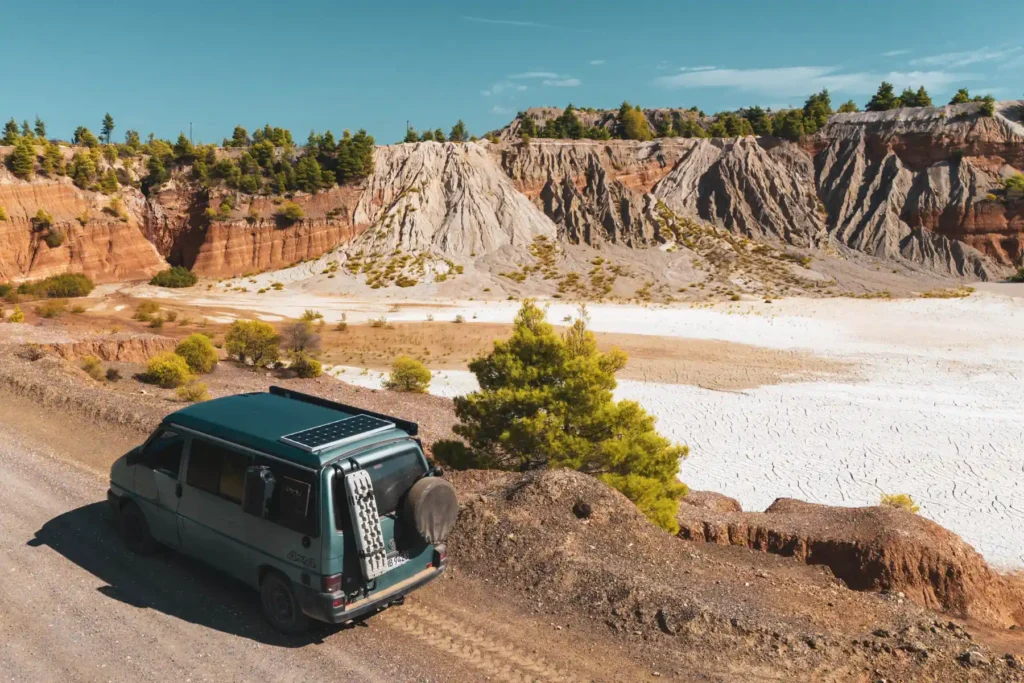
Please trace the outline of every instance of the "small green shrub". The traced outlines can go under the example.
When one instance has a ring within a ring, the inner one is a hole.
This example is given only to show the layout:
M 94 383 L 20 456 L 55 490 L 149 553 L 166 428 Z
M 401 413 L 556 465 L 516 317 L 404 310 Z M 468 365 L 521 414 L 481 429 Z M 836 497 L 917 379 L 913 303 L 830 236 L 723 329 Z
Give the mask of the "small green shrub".
M 80 368 L 93 379 L 97 381 L 103 381 L 105 378 L 105 373 L 102 364 L 99 358 L 95 356 L 85 356 L 80 361 Z
M 427 393 L 432 376 L 430 370 L 422 363 L 408 356 L 401 356 L 394 361 L 389 378 L 384 382 L 383 387 L 393 391 L 417 393 Z
M 198 374 L 210 373 L 215 367 L 218 361 L 217 352 L 211 341 L 206 335 L 196 333 L 188 336 L 177 345 L 175 353 L 185 360 L 191 372 Z
M 322 320 L 324 316 L 320 312 L 310 309 L 306 309 L 300 317 L 300 321 L 309 322 L 314 322 L 318 320 Z
M 86 275 L 78 273 L 67 273 L 48 277 L 42 280 L 22 283 L 18 286 L 17 292 L 22 295 L 38 297 L 61 298 L 71 298 L 87 296 L 93 290 L 94 284 Z
M 279 360 L 280 351 L 280 338 L 272 326 L 266 322 L 254 320 L 239 320 L 232 324 L 225 338 L 225 347 L 229 354 L 244 364 L 251 364 L 254 370 L 272 365 Z
M 64 242 L 66 238 L 66 235 L 64 231 L 51 226 L 47 231 L 43 237 L 43 240 L 49 248 L 59 248 Z
M 167 311 L 165 315 L 164 314 L 164 319 L 168 322 L 175 322 L 178 317 L 178 311 Z
M 181 386 L 191 379 L 191 372 L 185 359 L 172 352 L 165 352 L 151 358 L 147 364 L 147 369 L 143 376 L 144 381 L 166 388 L 173 388 Z
M 157 315 L 150 318 L 148 327 L 155 329 L 162 328 L 164 323 L 164 319 L 161 315 Z
M 120 371 L 116 368 L 111 367 L 107 369 L 105 376 L 107 381 L 112 382 L 116 382 L 121 379 L 121 375 Z
M 385 317 L 373 319 L 369 319 L 369 324 L 371 328 L 383 328 L 387 326 L 387 321 Z
M 456 315 L 453 321 L 454 323 L 461 324 L 465 322 L 465 319 L 463 315 L 459 314 L 457 315 Z
M 23 312 L 19 306 L 15 306 L 11 314 L 7 319 L 7 323 L 22 323 L 26 320 Z
M 302 209 L 298 204 L 289 201 L 283 203 L 275 214 L 275 217 L 279 223 L 286 226 L 293 224 L 304 217 L 304 213 Z
M 160 308 L 156 302 L 150 301 L 142 301 L 137 306 L 133 318 L 143 322 L 148 322 L 159 312 Z
M 67 302 L 63 300 L 50 300 L 36 307 L 36 312 L 40 317 L 50 319 L 58 317 L 67 311 Z
M 198 276 L 183 266 L 174 266 L 158 273 L 151 279 L 150 284 L 152 285 L 170 288 L 184 288 L 194 286 L 198 281 Z
M 293 358 L 291 366 L 299 378 L 313 378 L 321 376 L 322 372 L 322 365 L 318 360 L 304 353 L 296 353 Z
M 211 398 L 207 386 L 204 382 L 193 380 L 176 389 L 176 396 L 182 401 L 191 403 L 207 401 Z
M 921 509 L 915 503 L 910 495 L 901 493 L 899 494 L 884 494 L 881 496 L 880 503 L 883 506 L 892 507 L 902 509 L 912 513 L 917 513 Z
M 2 206 L 0 206 L 0 222 L 3 222 L 8 220 L 8 215 L 5 208 Z

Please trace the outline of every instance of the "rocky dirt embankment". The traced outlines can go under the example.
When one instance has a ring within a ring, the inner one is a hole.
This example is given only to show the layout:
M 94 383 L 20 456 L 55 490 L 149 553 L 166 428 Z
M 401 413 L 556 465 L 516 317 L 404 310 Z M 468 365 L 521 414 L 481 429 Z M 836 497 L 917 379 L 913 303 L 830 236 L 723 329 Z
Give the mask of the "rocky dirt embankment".
M 92 335 L 78 338 L 71 341 L 40 344 L 39 349 L 51 352 L 65 360 L 75 360 L 90 356 L 94 356 L 106 362 L 144 363 L 157 354 L 174 350 L 177 344 L 176 340 L 169 337 L 154 335 L 145 335 L 120 333 L 112 335 Z
M 512 591 L 551 619 L 583 616 L 603 623 L 626 639 L 643 638 L 660 651 L 672 652 L 682 673 L 688 670 L 687 662 L 701 661 L 699 670 L 770 672 L 796 680 L 831 681 L 884 680 L 1014 680 L 1021 662 L 1015 657 L 1001 658 L 975 643 L 965 629 L 901 598 L 849 590 L 823 569 L 740 548 L 682 543 L 651 525 L 624 497 L 589 476 L 565 470 L 524 474 L 469 471 L 448 474 L 459 492 L 460 515 L 448 547 L 456 570 L 486 579 L 497 588 Z
M 827 566 L 833 574 L 854 590 L 898 592 L 925 607 L 1000 628 L 1024 626 L 1024 586 L 993 571 L 978 553 L 952 532 L 916 514 L 889 507 L 844 508 L 818 505 L 790 499 L 778 499 L 763 513 L 744 513 L 734 500 L 708 492 L 694 492 L 679 509 L 680 537 L 688 540 L 744 548 L 791 557 L 805 564 Z

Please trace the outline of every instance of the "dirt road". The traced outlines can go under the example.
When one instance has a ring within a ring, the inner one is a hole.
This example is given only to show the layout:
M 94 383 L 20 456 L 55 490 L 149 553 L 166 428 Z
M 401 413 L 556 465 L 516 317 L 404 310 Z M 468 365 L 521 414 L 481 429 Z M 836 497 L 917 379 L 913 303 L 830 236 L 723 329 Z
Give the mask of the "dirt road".
M 59 458 L 50 440 L 33 436 L 14 405 L 6 401 L 0 431 L 0 679 L 16 681 L 232 681 L 236 680 L 431 681 L 624 680 L 643 675 L 624 656 L 602 657 L 600 643 L 581 633 L 563 635 L 542 619 L 508 612 L 499 605 L 483 610 L 479 604 L 489 597 L 465 578 L 449 577 L 408 598 L 407 603 L 347 629 L 324 627 L 299 640 L 279 636 L 262 619 L 255 593 L 191 560 L 167 551 L 145 559 L 128 554 L 118 539 L 104 501 L 106 482 L 100 475 Z M 119 452 L 118 438 L 100 442 L 79 430 L 80 440 L 93 442 L 97 449 Z M 76 433 L 65 423 L 60 431 Z

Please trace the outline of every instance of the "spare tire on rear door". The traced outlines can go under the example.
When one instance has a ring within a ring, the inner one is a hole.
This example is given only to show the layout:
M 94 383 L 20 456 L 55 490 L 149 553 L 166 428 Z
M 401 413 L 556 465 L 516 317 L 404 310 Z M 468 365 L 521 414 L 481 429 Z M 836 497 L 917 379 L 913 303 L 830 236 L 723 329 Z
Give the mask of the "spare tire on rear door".
M 427 543 L 434 544 L 443 542 L 451 531 L 457 518 L 458 506 L 455 490 L 451 483 L 439 477 L 423 477 L 408 490 L 402 512 L 407 528 L 414 531 Z

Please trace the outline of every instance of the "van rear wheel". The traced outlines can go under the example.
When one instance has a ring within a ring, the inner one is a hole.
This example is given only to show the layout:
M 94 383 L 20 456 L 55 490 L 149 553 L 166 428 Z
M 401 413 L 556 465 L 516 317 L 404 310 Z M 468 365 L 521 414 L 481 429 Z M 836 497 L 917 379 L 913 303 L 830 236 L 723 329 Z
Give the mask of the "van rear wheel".
M 140 555 L 149 555 L 157 551 L 157 544 L 150 531 L 148 524 L 142 511 L 134 502 L 129 501 L 120 509 L 118 517 L 119 531 L 122 539 L 126 546 L 132 553 Z
M 302 611 L 289 580 L 275 572 L 268 572 L 260 583 L 262 605 L 264 614 L 270 623 L 276 630 L 289 635 L 297 635 L 305 632 L 309 625 L 309 619 Z

